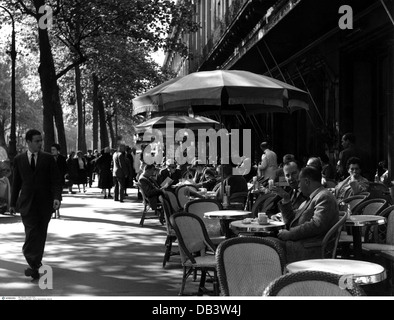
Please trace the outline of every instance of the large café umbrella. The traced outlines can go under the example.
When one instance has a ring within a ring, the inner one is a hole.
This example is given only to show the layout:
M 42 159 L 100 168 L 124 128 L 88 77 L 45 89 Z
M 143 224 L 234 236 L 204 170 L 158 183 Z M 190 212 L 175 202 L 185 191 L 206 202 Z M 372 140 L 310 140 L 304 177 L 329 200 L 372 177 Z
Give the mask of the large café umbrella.
M 160 85 L 133 99 L 133 115 L 149 111 L 186 111 L 191 107 L 195 113 L 212 111 L 221 112 L 226 110 L 243 112 L 247 115 L 271 112 L 291 112 L 300 109 L 308 110 L 309 94 L 304 91 L 276 79 L 246 71 L 238 70 L 216 70 L 195 72 L 185 76 L 172 79 Z
M 135 127 L 137 133 L 143 132 L 149 129 L 160 129 L 165 128 L 168 121 L 173 122 L 175 128 L 187 128 L 192 130 L 197 129 L 206 129 L 213 128 L 217 129 L 220 127 L 220 123 L 212 119 L 206 117 L 200 116 L 193 117 L 185 116 L 180 116 L 168 115 L 166 116 L 161 116 L 152 118 L 140 124 Z

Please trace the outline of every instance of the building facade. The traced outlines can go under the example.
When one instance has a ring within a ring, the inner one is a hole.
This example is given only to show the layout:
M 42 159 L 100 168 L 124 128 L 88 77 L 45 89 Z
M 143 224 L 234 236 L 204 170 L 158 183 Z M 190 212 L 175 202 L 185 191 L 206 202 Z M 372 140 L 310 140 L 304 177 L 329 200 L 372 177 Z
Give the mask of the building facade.
M 182 34 L 183 40 L 187 42 L 191 53 L 189 57 L 183 58 L 170 51 L 166 55 L 165 66 L 181 76 L 196 71 L 220 69 L 240 69 L 270 76 L 286 82 L 310 93 L 310 111 L 297 111 L 292 114 L 265 114 L 239 118 L 229 118 L 227 124 L 232 127 L 254 129 L 253 146 L 264 140 L 270 140 L 280 159 L 285 153 L 294 153 L 299 160 L 324 153 L 335 163 L 341 148 L 341 136 L 347 132 L 354 132 L 358 145 L 370 155 L 364 162 L 364 171 L 372 181 L 379 160 L 387 160 L 390 173 L 394 170 L 394 40 L 394 1 L 356 0 L 345 1 L 333 0 L 194 0 L 193 4 L 195 11 L 195 19 L 201 23 L 201 29 L 196 34 Z

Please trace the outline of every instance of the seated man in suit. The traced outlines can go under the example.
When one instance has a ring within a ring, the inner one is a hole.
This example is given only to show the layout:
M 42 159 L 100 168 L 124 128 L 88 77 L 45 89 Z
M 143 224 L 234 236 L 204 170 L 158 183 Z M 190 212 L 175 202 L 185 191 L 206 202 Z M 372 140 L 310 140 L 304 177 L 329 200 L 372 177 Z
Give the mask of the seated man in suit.
M 299 208 L 300 205 L 307 199 L 302 193 L 299 187 L 299 178 L 300 170 L 296 160 L 292 160 L 283 164 L 283 173 L 286 180 L 288 186 L 283 188 L 278 186 L 273 186 L 270 190 L 278 195 L 274 202 L 275 204 L 267 213 L 272 219 L 277 220 L 282 220 L 282 216 L 278 207 L 278 202 L 283 199 L 286 202 L 290 201 L 294 210 Z
M 290 199 L 284 199 L 278 203 L 287 228 L 279 231 L 278 238 L 283 241 L 287 257 L 287 263 L 300 260 L 317 258 L 321 258 L 322 241 L 328 230 L 339 220 L 339 211 L 336 199 L 332 193 L 321 185 L 321 172 L 313 167 L 306 167 L 301 170 L 299 178 L 301 191 L 308 199 L 297 209 L 293 209 Z
M 168 177 L 173 180 L 169 186 L 178 184 L 179 182 L 182 178 L 181 170 L 177 168 L 177 166 L 173 159 L 168 159 L 166 162 L 166 168 L 164 168 L 159 172 L 158 179 L 158 183 L 160 184 L 165 181 L 166 178 Z
M 158 197 L 164 194 L 163 188 L 164 190 L 168 185 L 161 187 L 158 183 L 154 178 L 156 174 L 156 168 L 154 164 L 149 164 L 151 165 L 146 165 L 142 174 L 139 179 L 139 182 L 143 193 L 147 199 L 151 208 L 156 211 L 159 201 Z

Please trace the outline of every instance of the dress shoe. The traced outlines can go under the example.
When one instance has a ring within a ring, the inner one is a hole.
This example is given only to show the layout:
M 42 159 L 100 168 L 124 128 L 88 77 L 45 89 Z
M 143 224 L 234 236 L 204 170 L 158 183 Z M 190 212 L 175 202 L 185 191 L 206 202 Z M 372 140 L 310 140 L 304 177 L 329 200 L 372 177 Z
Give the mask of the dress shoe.
M 112 199 L 114 198 L 110 195 L 106 196 L 109 198 L 107 199 Z
M 24 273 L 26 277 L 32 277 L 34 279 L 39 279 L 40 277 L 39 271 L 38 269 L 34 269 L 29 267 L 30 268 L 25 269 Z

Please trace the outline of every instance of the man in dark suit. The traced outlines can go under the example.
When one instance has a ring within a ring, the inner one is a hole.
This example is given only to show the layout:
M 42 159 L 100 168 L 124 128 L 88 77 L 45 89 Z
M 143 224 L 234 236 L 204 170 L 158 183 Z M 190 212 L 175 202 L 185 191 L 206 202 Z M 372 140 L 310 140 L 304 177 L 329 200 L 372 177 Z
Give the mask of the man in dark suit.
M 120 144 L 117 151 L 113 155 L 113 168 L 114 190 L 114 201 L 124 202 L 125 190 L 126 184 L 126 180 L 130 174 L 125 154 L 125 144 Z
M 46 152 L 41 151 L 42 143 L 42 137 L 39 131 L 33 129 L 26 132 L 25 138 L 28 146 L 28 151 L 16 156 L 13 165 L 13 179 L 11 199 L 10 213 L 15 214 L 17 207 L 22 219 L 25 229 L 25 242 L 23 246 L 23 253 L 29 266 L 25 271 L 25 276 L 30 276 L 34 279 L 39 279 L 39 268 L 41 267 L 47 234 L 47 228 L 53 212 L 60 207 L 61 191 L 62 189 L 59 171 L 55 161 L 52 155 Z
M 332 193 L 321 185 L 321 172 L 313 167 L 304 167 L 300 173 L 300 187 L 301 191 L 308 199 L 297 209 L 293 209 L 290 199 L 284 199 L 279 202 L 279 207 L 282 213 L 283 219 L 286 225 L 286 229 L 279 230 L 278 238 L 283 241 L 286 249 L 287 259 L 288 263 L 295 261 L 308 259 L 321 258 L 322 242 L 323 238 L 329 230 L 339 219 L 339 211 L 336 199 Z

